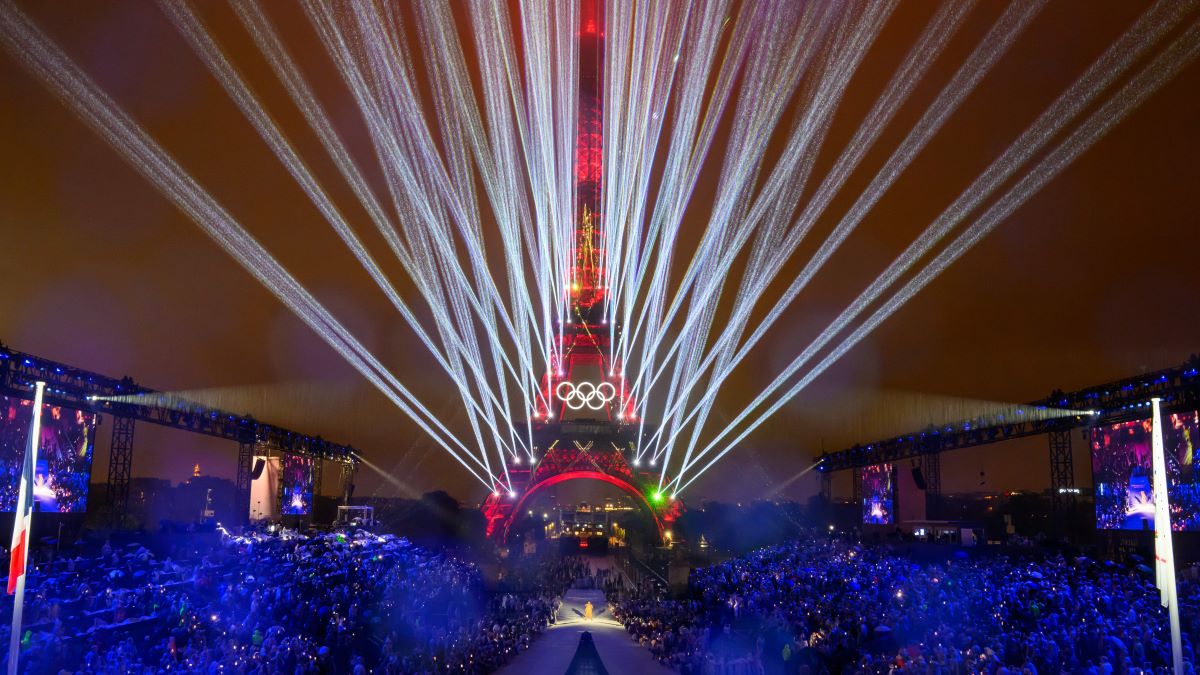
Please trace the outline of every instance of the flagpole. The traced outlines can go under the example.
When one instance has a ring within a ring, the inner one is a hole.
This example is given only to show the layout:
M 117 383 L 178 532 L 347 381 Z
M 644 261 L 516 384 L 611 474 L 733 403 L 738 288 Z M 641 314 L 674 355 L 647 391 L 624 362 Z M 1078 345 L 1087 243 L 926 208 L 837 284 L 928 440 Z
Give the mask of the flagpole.
M 1162 605 L 1168 609 L 1172 645 L 1173 671 L 1176 675 L 1183 675 L 1180 621 L 1169 505 L 1169 491 L 1159 398 L 1153 398 L 1152 454 L 1155 503 L 1155 541 L 1156 579 Z
M 32 515 L 32 499 L 33 479 L 36 469 L 38 447 L 40 443 L 40 427 L 44 382 L 37 382 L 30 429 L 30 441 L 26 449 L 24 461 L 26 469 L 23 471 L 17 500 L 14 510 L 14 522 L 12 546 L 10 550 L 10 578 L 15 568 L 20 571 L 15 583 L 14 602 L 8 666 L 8 675 L 17 675 L 23 611 L 23 604 Z M 21 556 L 19 568 L 15 563 L 14 556 Z

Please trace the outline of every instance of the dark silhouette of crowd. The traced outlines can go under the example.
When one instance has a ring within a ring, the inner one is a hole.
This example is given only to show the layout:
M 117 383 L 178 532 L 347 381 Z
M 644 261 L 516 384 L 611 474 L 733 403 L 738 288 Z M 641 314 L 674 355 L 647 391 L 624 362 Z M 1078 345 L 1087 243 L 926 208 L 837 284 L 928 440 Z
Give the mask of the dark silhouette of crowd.
M 37 563 L 28 576 L 20 662 L 25 673 L 242 673 L 246 674 L 491 673 L 528 647 L 555 619 L 562 593 L 571 586 L 603 588 L 613 601 L 613 616 L 662 662 L 686 675 L 723 675 L 856 673 L 1133 675 L 1164 672 L 1171 661 L 1167 623 L 1151 573 L 1081 558 L 1069 559 L 1028 549 L 1022 553 L 958 555 L 919 563 L 908 551 L 885 545 L 865 546 L 819 533 L 692 572 L 685 595 L 673 598 L 649 578 L 637 583 L 614 570 L 592 573 L 584 558 L 550 557 L 505 566 L 493 584 L 485 584 L 480 566 L 453 553 L 416 546 L 404 539 L 365 532 L 310 534 L 285 531 L 221 537 L 213 546 L 181 548 L 178 555 L 159 557 L 141 544 L 95 546 L 86 553 Z M 1180 582 L 1184 658 L 1189 672 L 1200 631 L 1200 587 L 1186 570 Z M 0 631 L 0 651 L 8 646 L 7 621 Z M 11 612 L 11 597 L 0 610 Z
M 572 558 L 545 562 L 534 572 L 519 574 L 496 589 L 486 589 L 478 566 L 454 555 L 417 547 L 403 539 L 366 533 L 307 535 L 285 532 L 222 537 L 222 543 L 192 557 L 159 559 L 141 544 L 115 548 L 107 543 L 95 553 L 38 564 L 28 577 L 21 653 L 22 673 L 149 673 L 172 672 L 225 673 L 484 673 L 493 671 L 528 645 L 554 618 L 560 594 L 569 585 L 580 563 Z M 0 649 L 7 651 L 10 634 L 5 621 Z M 3 607 L 6 617 L 12 606 L 11 596 Z
M 885 546 L 861 547 L 845 541 L 815 536 L 693 571 L 685 598 L 669 599 L 651 585 L 619 599 L 615 612 L 633 638 L 653 651 L 656 657 L 685 675 L 779 673 L 923 673 L 953 675 L 969 673 L 1045 675 L 1052 672 L 1100 675 L 1164 672 L 1171 662 L 1168 622 L 1151 574 L 1082 558 L 1068 560 L 1060 556 L 957 555 L 936 563 L 920 563 Z M 1184 658 L 1190 673 L 1194 646 L 1200 638 L 1200 586 L 1187 578 L 1180 580 Z

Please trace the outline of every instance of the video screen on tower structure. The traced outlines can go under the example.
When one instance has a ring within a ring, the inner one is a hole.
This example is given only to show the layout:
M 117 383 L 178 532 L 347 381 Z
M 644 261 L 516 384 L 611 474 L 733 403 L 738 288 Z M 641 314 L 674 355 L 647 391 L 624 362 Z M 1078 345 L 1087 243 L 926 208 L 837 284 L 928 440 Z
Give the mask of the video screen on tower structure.
M 1154 530 L 1154 505 L 1152 463 L 1152 419 L 1146 419 L 1095 427 L 1091 434 L 1091 451 L 1097 524 L 1099 529 Z M 1195 470 L 1194 453 L 1200 430 L 1200 413 L 1194 412 L 1163 415 L 1162 420 L 1172 531 L 1200 531 L 1200 479 Z
M 314 487 L 313 472 L 313 460 L 305 456 L 289 454 L 284 454 L 282 465 L 282 515 L 311 515 Z
M 864 524 L 879 525 L 890 525 L 894 523 L 894 505 L 895 493 L 893 477 L 893 464 L 887 463 L 862 468 L 861 473 L 862 516 Z
M 33 489 L 36 510 L 45 512 L 82 513 L 86 512 L 97 418 L 96 414 L 43 403 L 40 432 L 40 442 Z M 0 511 L 13 512 L 17 502 L 25 451 L 32 419 L 33 401 L 25 399 L 0 395 L 0 506 Z

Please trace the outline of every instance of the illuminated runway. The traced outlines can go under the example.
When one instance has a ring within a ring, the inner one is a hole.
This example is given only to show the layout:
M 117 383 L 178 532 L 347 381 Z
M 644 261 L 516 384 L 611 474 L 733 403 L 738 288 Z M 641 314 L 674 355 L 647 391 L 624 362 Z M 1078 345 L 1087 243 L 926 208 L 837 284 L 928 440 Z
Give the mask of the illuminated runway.
M 591 633 L 594 643 L 607 671 L 613 675 L 620 673 L 636 673 L 650 675 L 667 675 L 674 672 L 656 661 L 648 650 L 643 648 L 631 639 L 622 626 L 611 617 L 602 590 L 571 589 L 564 597 L 557 624 L 547 629 L 532 645 L 529 651 L 522 654 L 498 672 L 502 675 L 516 675 L 528 673 L 543 673 L 557 675 L 566 671 L 580 643 L 580 636 L 586 631 Z M 590 621 L 583 620 L 584 606 L 590 600 L 594 608 L 594 618 Z

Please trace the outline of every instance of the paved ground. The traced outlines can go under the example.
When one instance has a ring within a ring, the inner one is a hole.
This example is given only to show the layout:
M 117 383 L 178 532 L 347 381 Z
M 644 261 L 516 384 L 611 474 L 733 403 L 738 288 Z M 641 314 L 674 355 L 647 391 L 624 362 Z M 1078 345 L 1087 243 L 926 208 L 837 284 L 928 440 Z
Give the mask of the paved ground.
M 528 673 L 558 675 L 566 671 L 579 644 L 580 636 L 585 630 L 590 632 L 602 661 L 610 675 L 631 673 L 650 675 L 670 675 L 674 672 L 660 664 L 648 651 L 630 639 L 624 628 L 611 617 L 601 590 L 571 589 L 564 597 L 557 624 L 549 628 L 532 644 L 531 648 L 499 671 L 499 675 L 523 675 Z M 593 604 L 593 620 L 583 620 L 584 604 L 590 600 Z

